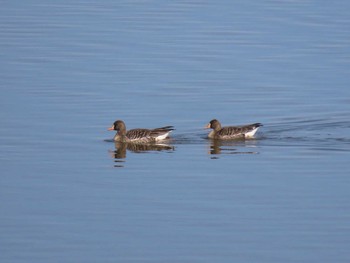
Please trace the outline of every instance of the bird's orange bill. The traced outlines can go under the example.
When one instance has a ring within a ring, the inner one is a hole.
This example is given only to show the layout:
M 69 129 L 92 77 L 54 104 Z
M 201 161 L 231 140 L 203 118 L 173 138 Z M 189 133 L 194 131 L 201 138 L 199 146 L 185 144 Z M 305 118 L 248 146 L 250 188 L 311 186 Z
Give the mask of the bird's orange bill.
M 110 131 L 114 130 L 114 126 L 111 127 L 107 129 L 109 130 Z
M 208 129 L 210 128 L 210 123 L 208 124 L 203 128 Z

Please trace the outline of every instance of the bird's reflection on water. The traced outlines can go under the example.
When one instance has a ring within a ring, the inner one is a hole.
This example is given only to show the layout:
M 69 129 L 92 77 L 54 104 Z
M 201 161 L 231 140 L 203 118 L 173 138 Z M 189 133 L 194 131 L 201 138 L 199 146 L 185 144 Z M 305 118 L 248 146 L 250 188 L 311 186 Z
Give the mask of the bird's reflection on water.
M 256 147 L 256 140 L 249 139 L 251 140 L 233 140 L 229 141 L 217 140 L 210 140 L 210 149 L 208 153 L 208 154 L 212 155 L 210 159 L 219 159 L 218 155 L 225 154 L 257 154 L 260 152 L 256 151 L 251 151 L 251 148 Z
M 118 168 L 124 167 L 125 160 L 127 156 L 127 151 L 129 151 L 135 153 L 144 153 L 154 151 L 174 151 L 176 147 L 166 144 L 143 144 L 129 143 L 115 142 L 115 149 L 114 151 L 110 151 L 110 153 L 116 164 L 115 163 L 114 167 L 120 167 Z

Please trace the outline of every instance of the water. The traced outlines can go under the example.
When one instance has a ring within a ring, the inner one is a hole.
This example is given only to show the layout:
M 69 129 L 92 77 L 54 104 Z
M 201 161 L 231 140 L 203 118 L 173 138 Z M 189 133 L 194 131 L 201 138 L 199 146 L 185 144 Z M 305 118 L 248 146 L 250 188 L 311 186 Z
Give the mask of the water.
M 176 1 L 61 1 L 57 3 L 31 0 L 9 2 L 2 5 L 0 16 L 1 78 L 0 175 L 0 262 L 349 262 L 350 228 L 349 186 L 350 130 L 349 112 L 350 28 L 350 4 L 346 1 L 331 3 L 312 1 Z M 176 129 L 166 146 L 154 148 L 121 148 L 110 140 L 114 134 L 105 130 L 117 119 L 124 119 L 128 128 L 174 125 Z M 255 141 L 214 143 L 205 138 L 207 131 L 202 128 L 213 118 L 219 119 L 224 125 L 260 122 L 264 124 Z

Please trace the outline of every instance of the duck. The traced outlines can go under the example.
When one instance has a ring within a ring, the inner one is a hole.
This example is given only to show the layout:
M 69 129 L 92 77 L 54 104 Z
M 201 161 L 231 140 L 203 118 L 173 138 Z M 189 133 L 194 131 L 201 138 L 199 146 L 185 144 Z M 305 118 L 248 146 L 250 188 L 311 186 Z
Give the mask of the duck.
M 208 134 L 208 138 L 215 139 L 225 140 L 240 139 L 254 138 L 255 133 L 256 133 L 261 126 L 264 126 L 260 123 L 256 123 L 247 125 L 239 126 L 232 126 L 222 127 L 220 122 L 216 119 L 213 119 L 204 127 L 208 129 L 214 129 Z
M 127 131 L 125 123 L 121 120 L 118 120 L 113 123 L 113 125 L 107 130 L 112 131 L 114 130 L 118 132 L 116 134 L 114 137 L 114 141 L 118 142 L 129 143 L 156 143 L 165 139 L 168 138 L 169 133 L 174 130 L 174 126 L 168 126 L 152 129 L 138 128 Z

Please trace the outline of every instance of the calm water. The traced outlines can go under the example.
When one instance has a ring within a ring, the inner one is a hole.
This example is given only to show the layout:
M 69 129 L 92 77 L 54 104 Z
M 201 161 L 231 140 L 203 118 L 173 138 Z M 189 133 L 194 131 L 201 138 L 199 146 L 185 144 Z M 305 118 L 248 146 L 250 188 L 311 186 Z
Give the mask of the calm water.
M 0 83 L 1 87 L 0 166 L 0 262 L 9 262 L 294 262 L 350 262 L 350 228 L 350 3 L 346 1 L 233 1 L 61 1 L 57 3 L 29 0 L 3 2 L 0 12 Z M 116 145 L 111 140 L 114 134 L 106 130 L 117 119 L 123 119 L 129 128 L 172 125 L 176 127 L 171 140 L 162 146 L 141 148 Z M 208 132 L 202 128 L 213 118 L 218 118 L 224 125 L 260 122 L 264 124 L 256 139 L 243 142 L 214 143 L 204 138 Z

